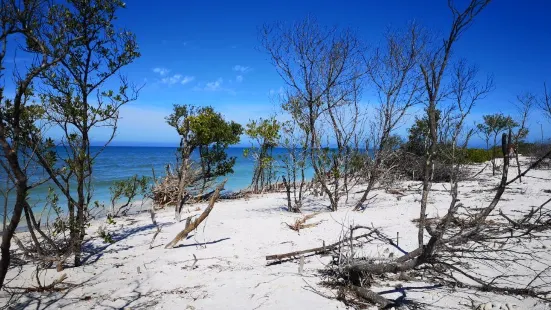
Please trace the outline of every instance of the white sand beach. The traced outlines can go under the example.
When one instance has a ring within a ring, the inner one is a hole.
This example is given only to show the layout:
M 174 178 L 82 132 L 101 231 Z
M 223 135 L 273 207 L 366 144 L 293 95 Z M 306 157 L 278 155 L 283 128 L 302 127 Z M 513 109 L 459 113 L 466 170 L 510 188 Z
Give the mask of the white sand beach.
M 15 308 L 44 309 L 64 308 L 69 309 L 346 309 L 346 305 L 340 301 L 323 297 L 319 293 L 334 297 L 336 292 L 320 284 L 322 278 L 319 272 L 330 260 L 329 256 L 313 255 L 305 256 L 303 272 L 299 273 L 300 259 L 269 265 L 265 255 L 278 254 L 311 248 L 337 241 L 345 229 L 351 225 L 375 226 L 392 238 L 399 234 L 399 245 L 407 251 L 417 248 L 417 226 L 411 221 L 419 216 L 420 182 L 403 181 L 394 186 L 406 195 L 400 198 L 381 189 L 374 191 L 371 196 L 376 196 L 363 212 L 352 211 L 352 206 L 358 197 L 351 195 L 347 206 L 341 206 L 337 212 L 330 212 L 327 208 L 328 203 L 321 197 L 308 196 L 302 211 L 304 215 L 320 212 L 310 222 L 320 224 L 297 232 L 289 229 L 286 223 L 291 224 L 303 215 L 286 212 L 286 193 L 273 193 L 253 196 L 248 199 L 218 201 L 209 217 L 188 238 L 172 249 L 163 248 L 185 225 L 185 221 L 175 223 L 173 208 L 157 211 L 156 219 L 163 228 L 150 249 L 150 242 L 156 230 L 148 212 L 116 219 L 116 225 L 106 225 L 116 243 L 106 244 L 96 233 L 99 226 L 105 224 L 105 220 L 96 220 L 89 230 L 90 236 L 85 245 L 87 256 L 83 266 L 57 272 L 54 267 L 41 275 L 41 281 L 47 284 L 65 274 L 72 287 L 61 292 L 29 293 L 20 295 Z M 506 309 L 505 304 L 514 309 L 549 309 L 550 305 L 538 299 L 506 294 L 498 294 L 445 286 L 437 288 L 408 291 L 408 298 L 423 303 L 427 309 L 472 309 L 472 305 L 494 302 L 492 309 Z M 551 196 L 551 170 L 531 170 L 523 180 L 509 185 L 491 218 L 497 221 L 504 220 L 496 214 L 499 209 L 514 218 L 517 210 L 527 210 L 542 203 Z M 459 187 L 459 200 L 471 209 L 487 205 L 494 195 L 492 188 L 499 183 L 499 175 L 491 177 L 491 169 L 487 168 L 473 180 L 462 182 Z M 436 217 L 445 213 L 449 205 L 449 185 L 441 183 L 433 186 L 429 202 L 429 217 Z M 10 269 L 7 280 L 7 287 L 30 287 L 37 285 L 32 264 Z M 387 244 L 371 243 L 357 250 L 360 256 L 379 257 L 400 256 L 400 252 Z M 376 292 L 392 289 L 396 283 L 411 287 L 438 284 L 401 281 L 388 281 L 388 286 L 371 287 Z M 205 203 L 190 206 L 184 216 L 198 214 L 206 207 Z M 479 272 L 494 273 L 493 268 L 481 265 Z M 2 292 L 0 304 L 7 302 L 7 292 Z M 473 175 L 485 165 L 472 166 Z M 508 178 L 515 177 L 516 168 L 512 166 Z M 538 245 L 550 248 L 551 244 L 542 243 Z M 399 296 L 390 294 L 388 298 Z

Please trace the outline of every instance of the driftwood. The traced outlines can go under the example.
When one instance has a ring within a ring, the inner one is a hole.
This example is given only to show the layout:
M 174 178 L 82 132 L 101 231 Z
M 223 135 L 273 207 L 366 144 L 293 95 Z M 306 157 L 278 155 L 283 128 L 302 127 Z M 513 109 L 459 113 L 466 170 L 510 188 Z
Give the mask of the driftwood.
M 153 224 L 156 228 L 156 232 L 154 234 L 150 243 L 150 249 L 152 248 L 153 244 L 153 243 L 158 235 L 161 231 L 161 228 L 156 221 L 155 216 L 155 212 L 153 208 L 150 211 L 151 219 Z
M 312 213 L 314 214 L 307 215 L 302 218 L 296 219 L 295 223 L 291 224 L 286 223 L 287 226 L 291 229 L 298 232 L 302 229 L 313 227 L 314 227 L 321 223 L 321 221 L 314 223 L 306 224 L 306 221 L 312 218 L 317 215 L 319 214 L 317 213 Z
M 208 207 L 204 210 L 198 218 L 191 222 L 191 217 L 187 218 L 186 225 L 183 231 L 182 231 L 170 242 L 164 248 L 173 248 L 178 242 L 187 237 L 190 232 L 194 230 L 205 220 L 212 210 L 216 201 L 220 197 L 220 192 L 223 188 L 226 181 L 223 181 L 217 188 L 211 197 Z
M 283 260 L 281 259 L 296 257 L 301 255 L 310 253 L 319 254 L 327 253 L 327 251 L 331 250 L 338 247 L 341 243 L 349 242 L 349 239 L 345 239 L 329 245 L 298 251 L 281 254 L 271 255 L 266 256 L 266 260 Z M 368 237 L 377 232 L 375 230 L 371 231 L 371 232 L 354 237 L 353 240 L 356 240 Z
M 377 293 L 374 292 L 363 287 L 352 285 L 351 288 L 357 295 L 375 304 L 379 305 L 384 308 L 385 308 L 393 304 L 393 302 L 383 297 Z

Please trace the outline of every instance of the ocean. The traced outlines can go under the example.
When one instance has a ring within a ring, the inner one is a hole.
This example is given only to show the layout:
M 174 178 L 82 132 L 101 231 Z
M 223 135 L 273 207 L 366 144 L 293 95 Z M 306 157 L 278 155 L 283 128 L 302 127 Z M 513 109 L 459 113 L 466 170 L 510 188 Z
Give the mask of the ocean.
M 109 188 L 114 181 L 126 179 L 135 175 L 152 177 L 154 168 L 156 177 L 164 176 L 166 164 L 175 164 L 177 148 L 173 147 L 130 147 L 114 146 L 108 147 L 97 157 L 93 167 L 93 196 L 92 201 L 96 200 L 107 205 L 110 197 Z M 232 147 L 227 150 L 228 156 L 237 158 L 233 169 L 234 173 L 226 176 L 228 180 L 225 186 L 226 191 L 236 191 L 247 188 L 250 184 L 254 166 L 254 162 L 252 158 L 246 158 L 242 155 L 245 148 L 239 147 Z M 33 205 L 36 210 L 41 209 L 47 196 L 49 184 L 45 184 L 31 191 L 29 198 L 29 202 Z M 275 148 L 273 154 L 281 163 L 280 157 L 286 154 L 286 149 L 282 148 Z M 0 185 L 5 184 L 5 176 L 0 176 Z M 307 171 L 307 178 L 313 177 L 313 171 Z M 93 147 L 92 152 L 99 150 L 99 147 Z M 59 205 L 63 208 L 65 204 L 60 201 Z M 277 175 L 282 175 L 284 171 L 280 171 Z M 12 196 L 9 204 L 13 202 Z

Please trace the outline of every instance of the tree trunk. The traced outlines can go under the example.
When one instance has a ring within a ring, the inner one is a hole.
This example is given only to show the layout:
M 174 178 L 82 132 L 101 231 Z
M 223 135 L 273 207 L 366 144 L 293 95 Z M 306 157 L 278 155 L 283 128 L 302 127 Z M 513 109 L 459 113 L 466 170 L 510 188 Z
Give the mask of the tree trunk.
M 3 151 L 16 180 L 16 200 L 12 216 L 9 224 L 6 230 L 2 232 L 1 254 L 0 265 L 0 290 L 2 287 L 10 265 L 11 257 L 10 250 L 11 246 L 11 242 L 21 218 L 21 216 L 28 194 L 27 177 L 23 170 L 22 170 L 18 160 L 18 151 L 10 145 L 6 139 L 6 131 L 1 121 L 0 124 L 0 141 Z
M 522 183 L 521 170 L 521 168 L 519 160 L 519 156 L 517 151 L 515 151 L 515 156 L 517 167 L 518 175 L 519 179 L 519 183 Z
M 13 213 L 9 224 L 6 230 L 2 234 L 1 252 L 0 267 L 0 289 L 2 289 L 5 278 L 9 269 L 11 258 L 10 249 L 11 245 L 11 241 L 13 237 L 17 227 L 20 221 L 23 209 L 23 204 L 26 197 L 26 183 L 25 186 L 18 185 L 17 190 L 17 195 Z
M 494 135 L 494 141 L 492 151 L 492 175 L 495 176 L 496 164 L 496 143 L 497 135 L 498 134 Z
M 291 189 L 290 185 L 287 181 L 284 175 L 282 178 L 284 185 L 286 189 L 287 198 L 288 206 L 288 211 L 291 212 L 293 211 L 291 197 Z

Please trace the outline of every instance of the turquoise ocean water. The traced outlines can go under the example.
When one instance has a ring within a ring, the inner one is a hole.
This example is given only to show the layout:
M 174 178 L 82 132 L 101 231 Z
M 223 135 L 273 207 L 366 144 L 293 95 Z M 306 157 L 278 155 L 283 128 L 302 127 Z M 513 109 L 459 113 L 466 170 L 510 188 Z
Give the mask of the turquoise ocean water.
M 164 175 L 166 164 L 174 165 L 177 148 L 173 147 L 107 147 L 97 158 L 93 168 L 93 199 L 107 204 L 110 196 L 109 187 L 114 181 L 126 179 L 134 175 L 138 175 L 153 176 L 153 168 L 157 177 Z M 236 157 L 236 163 L 234 167 L 234 173 L 227 176 L 228 180 L 225 187 L 229 191 L 237 191 L 245 188 L 250 185 L 254 165 L 254 161 L 250 158 L 245 158 L 243 155 L 244 148 L 233 147 L 228 149 L 228 156 Z M 48 193 L 48 185 L 46 184 L 31 191 L 29 199 L 35 209 L 41 209 Z M 286 150 L 282 148 L 275 148 L 274 155 L 281 163 L 280 157 L 286 155 Z M 312 171 L 307 171 L 307 177 L 311 178 L 313 174 Z M 60 201 L 60 207 L 64 207 L 63 201 Z M 0 181 L 4 181 L 5 177 L 0 176 Z M 93 148 L 92 151 L 96 151 L 100 148 Z M 282 175 L 283 171 L 277 174 Z

